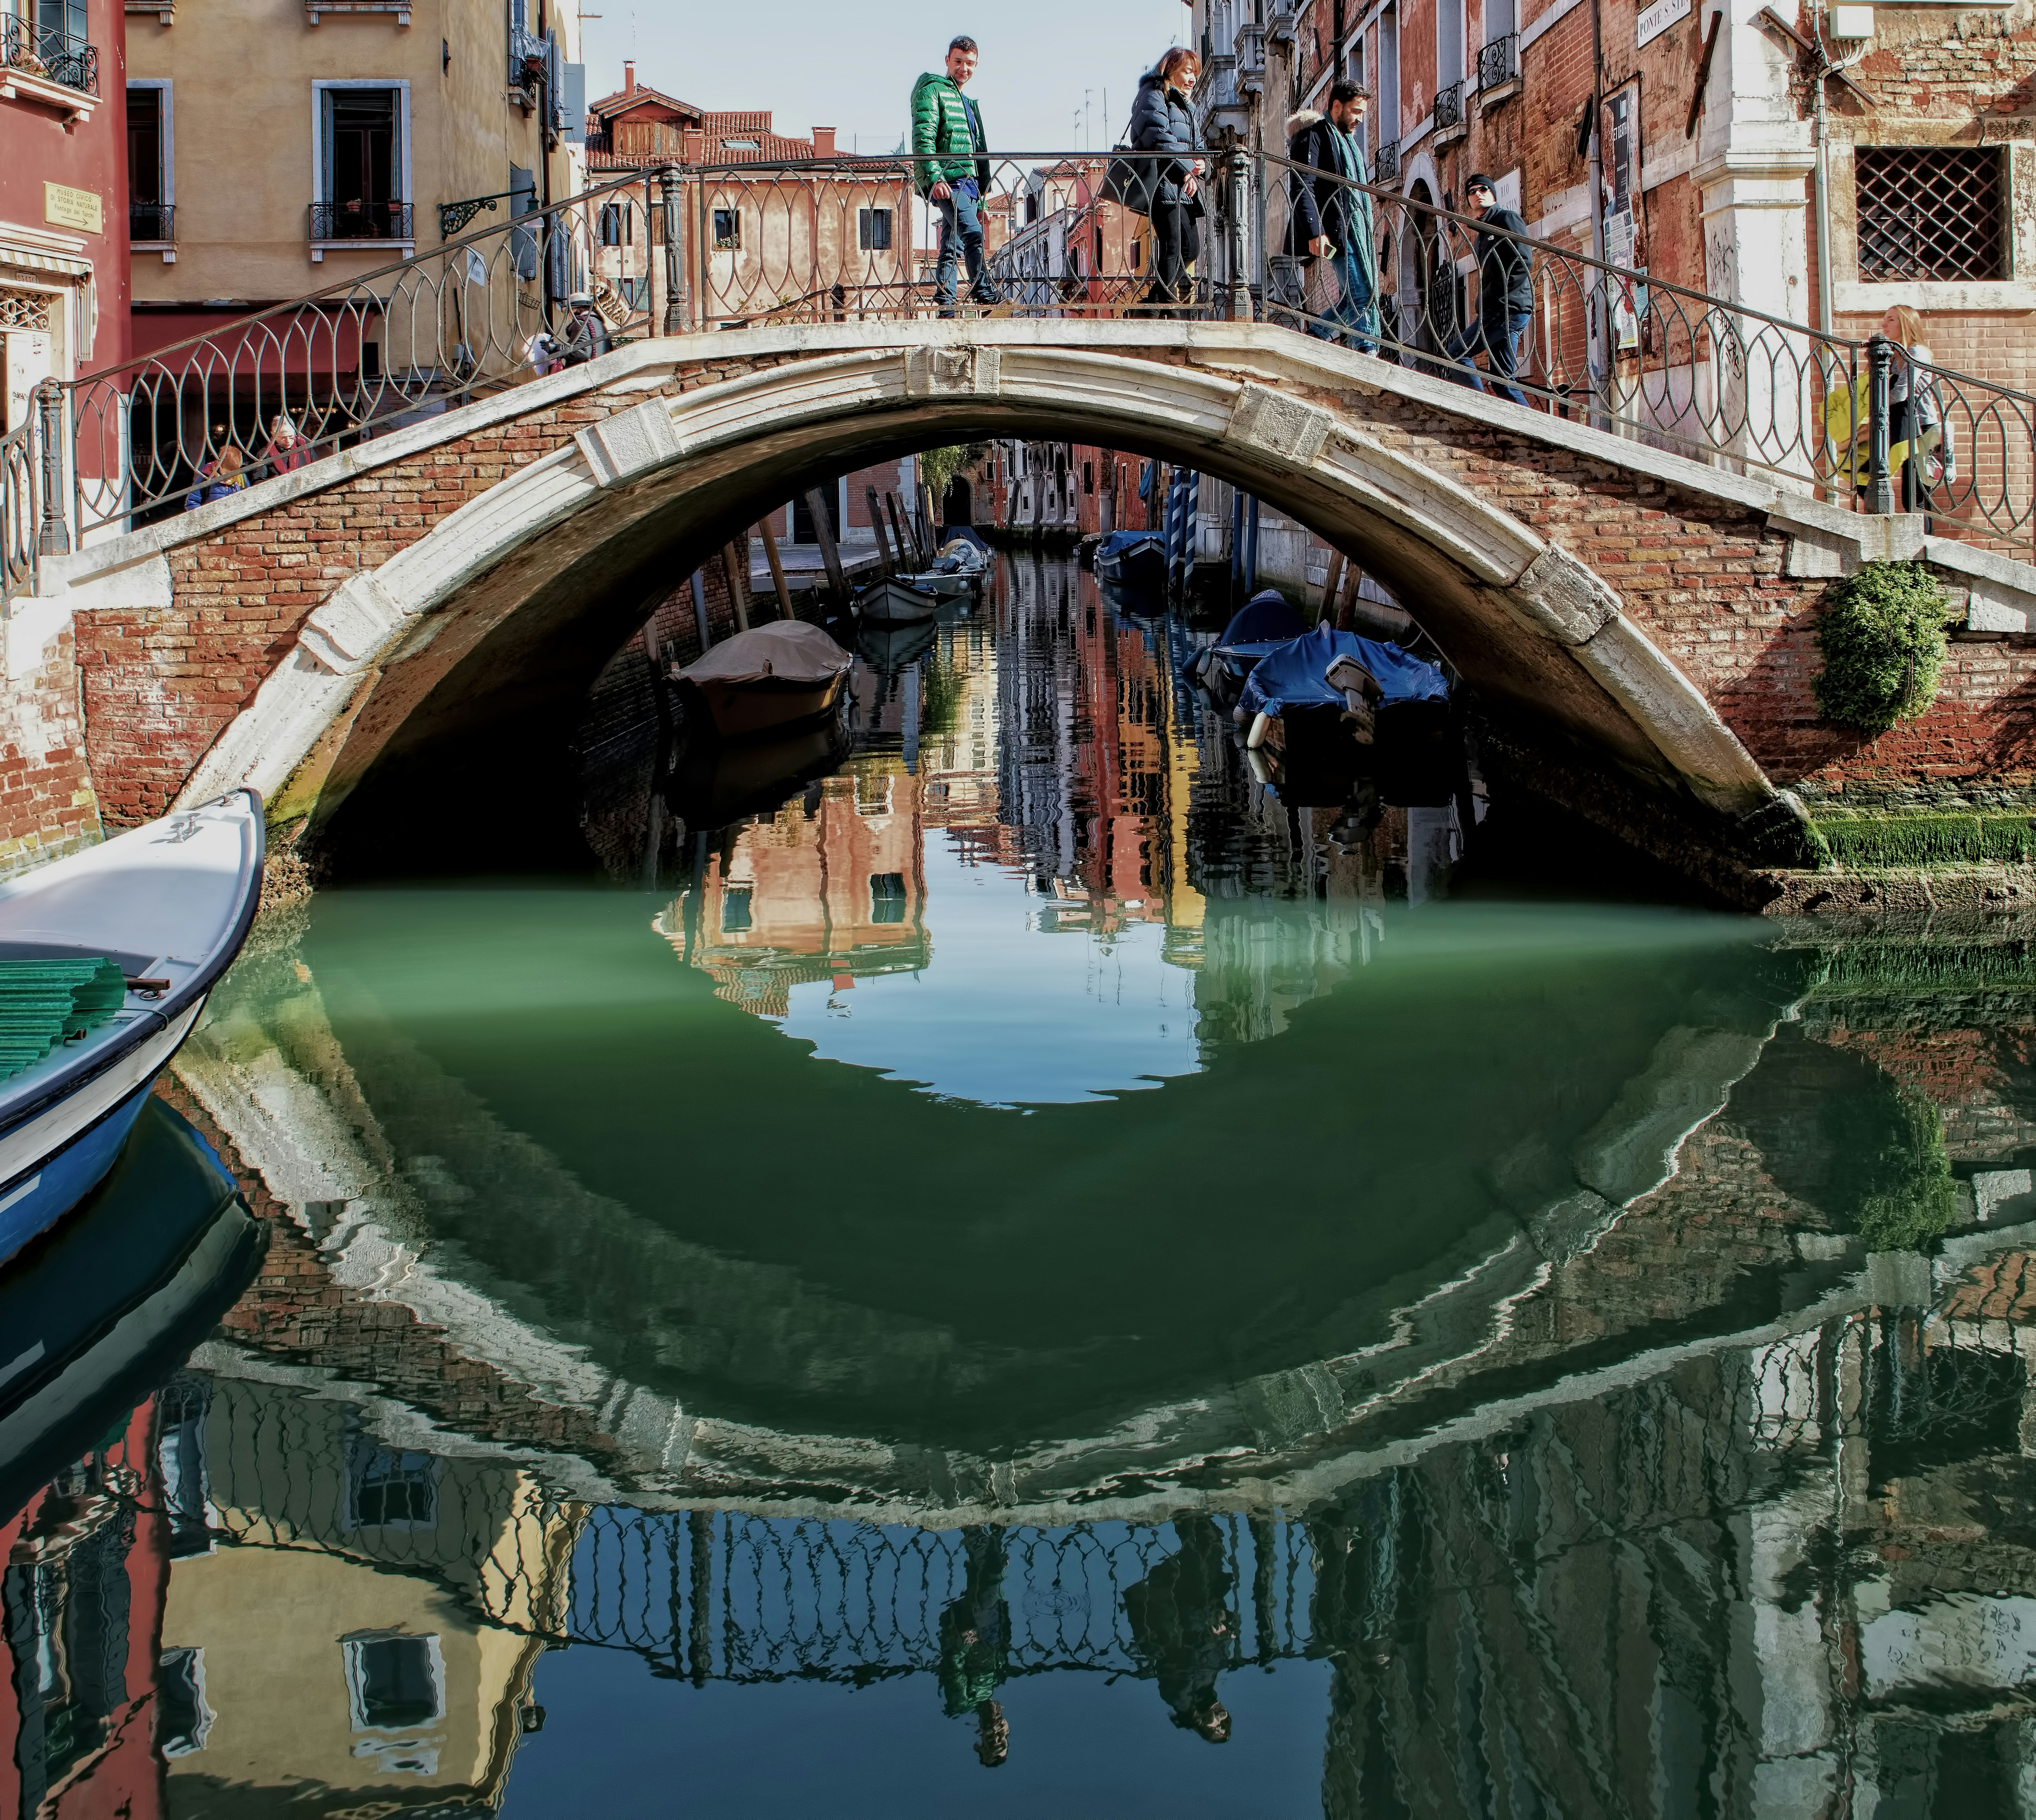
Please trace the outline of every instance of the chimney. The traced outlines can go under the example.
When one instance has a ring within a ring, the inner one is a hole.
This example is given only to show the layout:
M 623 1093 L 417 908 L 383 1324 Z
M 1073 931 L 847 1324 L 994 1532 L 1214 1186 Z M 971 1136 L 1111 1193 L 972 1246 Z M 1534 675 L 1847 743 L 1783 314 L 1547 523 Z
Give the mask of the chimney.
M 632 94 L 636 91 L 637 85 L 635 63 L 633 60 L 624 60 L 624 94 Z
M 813 156 L 817 159 L 831 159 L 836 155 L 835 141 L 837 129 L 832 126 L 816 126 L 812 131 Z

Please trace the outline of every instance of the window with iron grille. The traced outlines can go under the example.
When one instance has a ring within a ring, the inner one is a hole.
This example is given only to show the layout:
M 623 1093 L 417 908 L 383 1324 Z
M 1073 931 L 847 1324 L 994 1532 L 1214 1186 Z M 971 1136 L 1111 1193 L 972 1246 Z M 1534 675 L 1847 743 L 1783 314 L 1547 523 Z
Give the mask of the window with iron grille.
M 2006 171 L 2003 148 L 1859 148 L 1854 153 L 1859 277 L 1863 281 L 2000 280 L 2008 277 Z

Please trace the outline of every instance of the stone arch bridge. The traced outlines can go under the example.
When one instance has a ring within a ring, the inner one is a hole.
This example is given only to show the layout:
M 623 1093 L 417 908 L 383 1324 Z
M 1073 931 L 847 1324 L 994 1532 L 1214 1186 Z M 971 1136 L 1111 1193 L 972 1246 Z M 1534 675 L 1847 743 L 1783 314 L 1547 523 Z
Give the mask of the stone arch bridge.
M 1827 579 L 1866 560 L 1923 555 L 1979 610 L 2027 612 L 2036 569 L 1932 537 L 1919 518 L 1873 518 L 1264 324 L 1017 320 L 780 326 L 647 341 L 386 435 L 159 524 L 45 562 L 40 597 L 17 605 L 9 645 L 73 632 L 92 789 L 107 821 L 130 822 L 243 782 L 266 792 L 279 824 L 318 831 L 368 772 L 481 725 L 567 707 L 665 593 L 737 528 L 834 472 L 933 445 L 997 435 L 1084 440 L 1167 458 L 1231 480 L 1297 518 L 1386 583 L 1439 642 L 1548 788 L 1744 899 L 1772 895 L 1748 869 L 1800 857 L 1797 784 L 1810 792 L 1865 779 L 1984 778 L 2030 759 L 2022 723 L 2036 673 L 2019 647 L 1956 646 L 1938 710 L 1870 744 L 1817 722 L 1812 618 Z

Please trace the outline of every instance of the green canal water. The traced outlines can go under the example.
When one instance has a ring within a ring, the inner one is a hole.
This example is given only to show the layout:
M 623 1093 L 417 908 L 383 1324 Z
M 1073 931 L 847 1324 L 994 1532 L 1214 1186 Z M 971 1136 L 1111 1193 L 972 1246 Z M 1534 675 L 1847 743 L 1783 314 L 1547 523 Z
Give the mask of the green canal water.
M 258 1272 L 209 1337 L 149 1355 L 134 1407 L 11 1524 L 4 1588 L 20 1813 L 1322 1816 L 2036 1814 L 2036 1034 L 2027 930 L 1782 929 L 1665 899 L 1580 831 L 1484 793 L 1474 759 L 1435 804 L 1281 802 L 1182 669 L 1205 631 L 1125 610 L 1069 565 L 1015 560 L 920 650 L 875 653 L 838 749 L 718 763 L 609 715 L 583 740 L 576 869 L 345 879 L 262 925 L 187 1049 L 152 1126 L 187 1118 L 236 1174 L 270 1238 Z

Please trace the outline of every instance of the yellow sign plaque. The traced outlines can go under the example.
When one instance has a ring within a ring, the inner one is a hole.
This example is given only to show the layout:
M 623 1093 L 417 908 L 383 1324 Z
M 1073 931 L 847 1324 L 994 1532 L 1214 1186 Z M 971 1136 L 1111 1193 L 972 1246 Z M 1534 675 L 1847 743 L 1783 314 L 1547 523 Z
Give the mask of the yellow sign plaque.
M 45 181 L 45 223 L 96 234 L 103 232 L 103 205 L 100 194 L 89 190 Z

